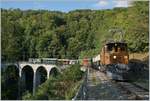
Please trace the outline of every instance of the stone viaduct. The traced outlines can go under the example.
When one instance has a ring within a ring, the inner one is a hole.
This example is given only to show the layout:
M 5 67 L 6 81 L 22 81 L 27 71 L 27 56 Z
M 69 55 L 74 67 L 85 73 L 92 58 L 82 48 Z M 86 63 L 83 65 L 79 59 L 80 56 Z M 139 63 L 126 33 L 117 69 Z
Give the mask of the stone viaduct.
M 7 69 L 6 67 L 11 66 L 13 65 L 14 66 L 18 69 L 19 75 L 19 86 L 22 85 L 20 86 L 24 85 L 26 89 L 33 91 L 33 95 L 35 94 L 36 88 L 37 87 L 42 83 L 46 81 L 46 79 L 48 79 L 50 75 L 52 75 L 57 72 L 60 71 L 60 67 L 59 69 L 58 66 L 50 64 L 37 64 L 26 62 L 20 62 L 18 63 L 12 63 L 2 64 L 2 67 L 5 67 L 5 69 Z M 28 86 L 27 83 L 30 84 L 31 87 L 26 87 Z M 43 77 L 43 74 L 45 78 L 41 78 Z

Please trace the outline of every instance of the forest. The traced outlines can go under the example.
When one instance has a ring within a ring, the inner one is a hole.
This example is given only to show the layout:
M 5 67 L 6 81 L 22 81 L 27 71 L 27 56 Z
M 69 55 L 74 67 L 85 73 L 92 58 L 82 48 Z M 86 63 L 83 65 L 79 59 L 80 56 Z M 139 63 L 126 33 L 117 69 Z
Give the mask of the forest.
M 56 11 L 40 10 L 31 10 L 9 9 L 1 9 L 1 42 L 2 48 L 1 52 L 2 56 L 2 61 L 24 61 L 29 59 L 27 58 L 37 58 L 41 57 L 50 58 L 64 58 L 75 59 L 82 58 L 86 56 L 91 57 L 99 53 L 101 49 L 103 42 L 111 37 L 111 32 L 110 34 L 109 29 L 116 28 L 122 29 L 125 33 L 124 38 L 128 44 L 129 52 L 147 52 L 149 48 L 148 49 L 149 41 L 148 39 L 149 35 L 149 1 L 135 1 L 131 7 L 125 8 L 118 8 L 102 10 L 92 10 L 88 9 L 82 10 L 76 10 L 68 12 L 68 13 Z

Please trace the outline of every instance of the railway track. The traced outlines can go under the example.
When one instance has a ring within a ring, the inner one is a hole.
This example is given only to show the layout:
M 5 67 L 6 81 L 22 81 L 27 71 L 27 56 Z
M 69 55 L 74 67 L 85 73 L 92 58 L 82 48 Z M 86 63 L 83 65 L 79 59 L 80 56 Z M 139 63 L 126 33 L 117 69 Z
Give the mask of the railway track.
M 102 82 L 107 82 L 105 81 L 110 82 L 111 82 L 112 86 L 113 84 L 120 89 L 120 93 L 124 96 L 127 96 L 125 97 L 129 100 L 148 100 L 149 98 L 149 89 L 143 88 L 145 87 L 140 86 L 135 83 L 128 82 L 124 82 L 116 81 L 112 80 L 103 73 L 101 72 L 99 72 L 99 74 L 101 77 L 100 78 Z M 95 71 L 97 70 L 92 70 Z
M 129 99 L 142 100 L 148 100 L 149 98 L 149 90 L 144 88 L 140 86 L 135 84 L 136 83 L 122 82 L 114 82 L 122 88 L 123 91 L 124 89 L 124 93 L 125 91 Z
M 83 90 L 83 94 L 78 94 L 82 97 L 78 98 L 78 100 L 148 100 L 149 98 L 149 90 L 144 88 L 140 86 L 135 83 L 125 82 L 120 82 L 112 80 L 104 73 L 91 68 L 89 68 L 89 72 L 86 74 L 88 74 L 86 79 L 83 87 L 81 88 L 86 88 L 86 90 L 81 89 Z M 84 98 L 83 96 L 84 94 Z

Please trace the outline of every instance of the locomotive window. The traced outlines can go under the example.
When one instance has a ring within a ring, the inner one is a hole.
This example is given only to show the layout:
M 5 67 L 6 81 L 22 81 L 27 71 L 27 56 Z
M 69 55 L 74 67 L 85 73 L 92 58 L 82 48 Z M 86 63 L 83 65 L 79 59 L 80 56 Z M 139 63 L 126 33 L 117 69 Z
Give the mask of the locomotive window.
M 121 45 L 117 46 L 121 48 L 121 51 L 126 51 L 126 46 L 127 48 L 126 44 L 119 44 Z
M 113 49 L 113 45 L 107 45 L 107 49 L 108 51 L 112 51 Z
M 117 47 L 119 46 L 115 46 L 115 51 L 116 53 L 118 48 Z

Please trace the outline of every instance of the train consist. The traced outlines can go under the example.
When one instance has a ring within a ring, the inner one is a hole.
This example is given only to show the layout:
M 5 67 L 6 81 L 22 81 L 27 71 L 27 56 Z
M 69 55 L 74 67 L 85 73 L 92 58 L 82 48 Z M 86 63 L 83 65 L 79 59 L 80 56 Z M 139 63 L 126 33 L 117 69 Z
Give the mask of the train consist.
M 43 63 L 47 64 L 64 65 L 79 64 L 83 67 L 92 67 L 96 69 L 106 73 L 109 77 L 115 80 L 122 80 L 120 81 L 128 80 L 131 76 L 131 74 L 134 75 L 132 71 L 134 71 L 138 72 L 140 70 L 136 70 L 137 68 L 132 68 L 136 66 L 131 66 L 131 64 L 129 62 L 129 56 L 127 48 L 127 43 L 125 42 L 121 42 L 109 41 L 104 44 L 101 50 L 100 54 L 99 54 L 92 58 L 77 59 L 77 60 L 66 59 L 48 58 L 43 58 L 37 59 L 31 58 L 30 57 L 29 62 L 34 63 Z M 132 69 L 136 69 L 134 70 Z
M 129 81 L 138 78 L 140 73 L 142 73 L 143 70 L 144 72 L 144 65 L 136 62 L 132 61 L 129 62 L 129 57 L 127 43 L 122 41 L 118 42 L 114 41 L 107 41 L 103 46 L 99 54 L 90 59 L 90 58 L 87 60 L 93 60 L 91 61 L 86 61 L 86 65 L 84 63 L 83 66 L 90 67 L 89 66 L 100 71 L 106 73 L 108 77 L 109 77 L 114 80 L 125 81 Z M 88 63 L 90 65 L 88 66 L 87 65 Z M 85 61 L 84 58 L 83 61 Z
M 82 65 L 87 66 L 87 64 L 93 64 L 90 66 L 96 69 L 106 73 L 111 79 L 124 81 L 125 80 L 129 80 L 129 76 L 131 73 L 130 74 L 131 68 L 131 66 L 129 64 L 129 55 L 127 49 L 127 43 L 123 42 L 119 42 L 109 41 L 111 42 L 106 42 L 103 46 L 101 50 L 100 54 L 99 54 L 91 59 L 93 60 L 91 61 L 87 61 Z M 84 58 L 83 61 L 85 61 Z
M 98 69 L 100 70 L 101 66 L 100 65 L 100 54 L 98 54 L 98 55 L 92 58 L 92 66 L 93 68 Z
M 59 65 L 66 65 L 77 64 L 78 62 L 78 60 L 67 59 L 63 59 L 51 58 L 29 58 L 29 63 L 39 64 L 43 63 L 46 64 Z

